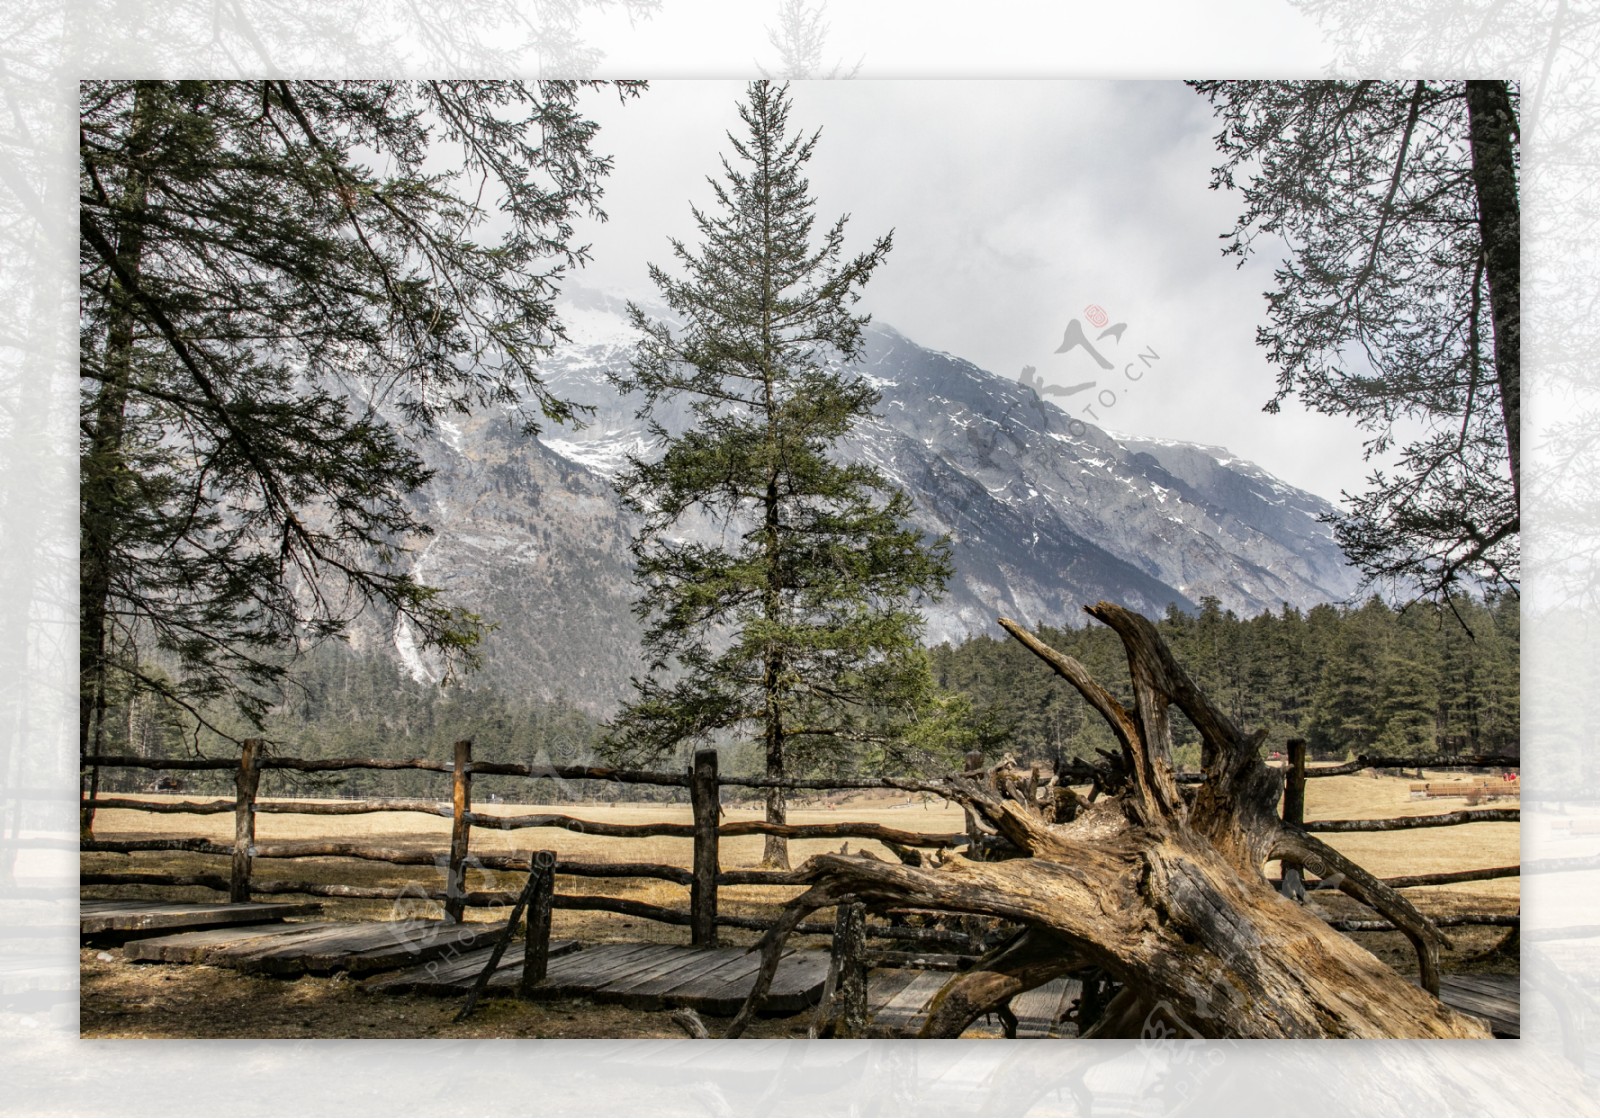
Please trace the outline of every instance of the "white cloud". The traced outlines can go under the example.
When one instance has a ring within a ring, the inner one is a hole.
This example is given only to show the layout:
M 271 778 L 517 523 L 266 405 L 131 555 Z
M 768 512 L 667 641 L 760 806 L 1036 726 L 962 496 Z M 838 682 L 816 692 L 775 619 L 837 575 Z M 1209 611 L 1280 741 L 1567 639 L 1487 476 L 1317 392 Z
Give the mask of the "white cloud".
M 1020 81 L 851 81 L 794 83 L 793 125 L 824 132 L 809 172 L 822 223 L 848 211 L 852 247 L 894 228 L 895 249 L 867 289 L 862 307 L 917 341 L 1010 377 L 1032 364 L 1049 380 L 1068 384 L 1100 375 L 1084 354 L 1053 355 L 1068 321 L 1093 302 L 1130 326 L 1120 345 L 1106 341 L 1107 357 L 1119 363 L 1149 345 L 1162 356 L 1146 377 L 1101 418 L 1117 431 L 1223 445 L 1301 487 L 1336 500 L 1341 490 L 1358 490 L 1372 467 L 1360 457 L 1364 435 L 1348 420 L 1309 414 L 1290 401 L 1278 416 L 1260 411 L 1274 391 L 1275 372 L 1253 341 L 1274 262 L 1263 253 L 1240 270 L 1219 251 L 1239 198 L 1208 189 L 1216 124 L 1205 102 L 1178 82 Z M 617 158 L 605 203 L 612 221 L 592 231 L 595 260 L 581 282 L 647 295 L 646 262 L 671 266 L 668 236 L 697 241 L 688 204 L 710 205 L 706 176 L 717 173 L 743 82 L 662 81 L 625 107 L 594 103 L 603 128 L 599 147 Z

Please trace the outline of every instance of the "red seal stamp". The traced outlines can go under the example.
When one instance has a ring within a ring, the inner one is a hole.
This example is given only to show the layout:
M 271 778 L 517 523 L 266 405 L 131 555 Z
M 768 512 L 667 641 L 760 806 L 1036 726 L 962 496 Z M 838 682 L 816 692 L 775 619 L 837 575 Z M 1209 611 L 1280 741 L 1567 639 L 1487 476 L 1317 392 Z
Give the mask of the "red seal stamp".
M 1085 308 L 1084 314 L 1088 321 L 1096 328 L 1103 328 L 1109 320 L 1106 311 L 1098 305 L 1092 304 Z

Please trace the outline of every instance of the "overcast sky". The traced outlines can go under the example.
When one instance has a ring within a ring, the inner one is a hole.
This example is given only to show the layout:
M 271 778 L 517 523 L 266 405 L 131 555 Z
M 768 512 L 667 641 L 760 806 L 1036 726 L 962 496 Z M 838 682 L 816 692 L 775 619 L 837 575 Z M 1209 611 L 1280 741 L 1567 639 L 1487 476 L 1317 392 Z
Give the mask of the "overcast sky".
M 1308 413 L 1291 400 L 1277 416 L 1260 410 L 1273 393 L 1274 372 L 1254 342 L 1274 261 L 1258 255 L 1241 270 L 1219 250 L 1240 205 L 1238 195 L 1208 190 L 1217 125 L 1207 102 L 1177 81 L 852 81 L 795 82 L 790 124 L 824 132 L 808 171 L 821 225 L 849 212 L 848 247 L 858 251 L 892 228 L 895 248 L 868 285 L 860 308 L 924 346 L 944 350 L 1010 379 L 1031 364 L 1048 385 L 1097 381 L 1096 390 L 1052 399 L 1075 412 L 1090 405 L 1108 430 L 1224 446 L 1300 487 L 1337 501 L 1341 490 L 1360 490 L 1373 465 L 1362 460 L 1363 434 L 1348 420 Z M 578 282 L 629 296 L 650 295 L 645 262 L 670 266 L 669 235 L 697 243 L 688 203 L 711 204 L 706 176 L 717 171 L 744 82 L 656 81 L 642 98 L 620 108 L 598 97 L 590 109 L 603 126 L 598 145 L 617 160 L 604 199 L 610 222 L 585 231 L 596 257 Z M 1096 304 L 1127 331 L 1096 344 L 1117 371 L 1105 374 L 1083 350 L 1055 355 L 1068 323 Z M 1123 363 L 1147 348 L 1160 356 L 1136 386 L 1122 379 Z M 1108 387 L 1117 393 L 1109 409 L 1090 399 Z

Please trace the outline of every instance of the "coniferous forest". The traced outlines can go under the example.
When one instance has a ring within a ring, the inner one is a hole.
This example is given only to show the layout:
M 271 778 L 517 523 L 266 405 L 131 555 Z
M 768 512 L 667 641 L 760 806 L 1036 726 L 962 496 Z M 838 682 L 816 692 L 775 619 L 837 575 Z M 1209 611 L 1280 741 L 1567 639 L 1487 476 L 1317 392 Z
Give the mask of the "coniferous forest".
M 1340 758 L 1359 751 L 1412 756 L 1445 752 L 1516 754 L 1519 730 L 1518 662 L 1519 600 L 1507 596 L 1485 600 L 1456 595 L 1446 603 L 1416 603 L 1397 611 L 1375 596 L 1358 606 L 1323 605 L 1240 618 L 1208 596 L 1196 615 L 1170 607 L 1157 627 L 1199 685 L 1239 724 L 1269 730 L 1264 750 L 1280 751 L 1289 737 L 1305 737 L 1313 757 Z M 938 682 L 969 697 L 976 715 L 1019 760 L 1056 761 L 1115 747 L 1109 733 L 1069 686 L 1037 665 L 1032 654 L 1007 637 L 981 637 L 933 651 Z M 1038 631 L 1047 644 L 1082 661 L 1098 680 L 1126 680 L 1124 655 L 1118 637 L 1103 626 L 1056 627 L 1045 624 Z M 1174 732 L 1181 764 L 1198 764 L 1198 735 L 1180 716 Z
M 1199 684 L 1241 725 L 1268 729 L 1265 752 L 1281 751 L 1289 737 L 1305 737 L 1313 757 L 1331 760 L 1362 752 L 1417 756 L 1447 753 L 1515 755 L 1519 736 L 1519 601 L 1454 595 L 1447 604 L 1421 602 L 1397 610 L 1375 596 L 1358 606 L 1323 605 L 1241 618 L 1208 597 L 1194 614 L 1170 607 L 1157 627 Z M 445 688 L 415 682 L 388 656 L 359 654 L 329 643 L 298 668 L 288 698 L 269 718 L 266 733 L 282 752 L 299 756 L 443 756 L 452 741 L 469 737 L 482 760 L 575 764 L 595 759 L 607 728 L 574 697 L 527 698 L 490 686 Z M 983 636 L 929 650 L 935 680 L 953 699 L 966 725 L 954 734 L 948 718 L 941 721 L 943 743 L 916 757 L 860 758 L 862 773 L 948 767 L 967 747 L 1047 765 L 1114 746 L 1103 724 L 1072 689 L 1009 637 Z M 192 752 L 192 731 L 145 692 L 135 704 L 115 703 L 107 723 L 134 753 L 175 756 Z M 1124 654 L 1115 633 L 1097 624 L 1072 626 L 1059 619 L 1037 630 L 1044 641 L 1083 662 L 1102 682 L 1126 681 Z M 326 779 L 275 773 L 287 791 L 360 795 L 417 795 L 438 791 L 425 773 L 359 771 Z M 1198 764 L 1198 735 L 1180 716 L 1175 731 L 1179 764 Z M 756 771 L 762 760 L 750 747 L 735 747 L 725 763 L 736 771 Z M 186 788 L 222 790 L 232 775 L 185 774 Z M 598 791 L 549 784 L 537 791 L 554 799 Z M 131 786 L 149 778 L 129 771 L 115 776 Z M 644 785 L 618 795 L 652 795 Z

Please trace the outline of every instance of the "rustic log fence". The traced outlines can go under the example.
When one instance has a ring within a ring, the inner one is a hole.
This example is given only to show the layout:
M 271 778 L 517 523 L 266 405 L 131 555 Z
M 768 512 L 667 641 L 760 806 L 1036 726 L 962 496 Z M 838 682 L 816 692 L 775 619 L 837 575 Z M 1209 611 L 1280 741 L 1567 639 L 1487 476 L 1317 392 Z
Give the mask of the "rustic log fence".
M 231 844 L 195 837 L 82 840 L 81 850 L 117 853 L 172 851 L 224 856 L 232 860 L 228 875 L 83 871 L 82 885 L 203 887 L 226 893 L 232 902 L 248 902 L 253 896 L 290 894 L 365 900 L 417 899 L 441 902 L 447 921 L 461 921 L 466 909 L 515 907 L 525 891 L 469 889 L 470 868 L 533 875 L 541 881 L 529 901 L 529 960 L 542 958 L 551 909 L 605 911 L 689 928 L 692 945 L 715 946 L 719 927 L 765 932 L 773 922 L 720 911 L 719 886 L 799 886 L 793 871 L 720 868 L 719 845 L 722 837 L 777 835 L 794 839 L 872 839 L 905 848 L 950 849 L 970 844 L 969 833 L 923 833 L 866 821 L 811 824 L 721 820 L 723 789 L 853 790 L 890 789 L 939 795 L 940 785 L 911 779 L 806 779 L 719 775 L 715 750 L 698 750 L 686 772 L 645 771 L 593 766 L 547 766 L 473 761 L 471 741 L 455 742 L 453 760 L 372 758 L 303 759 L 266 754 L 260 740 L 245 740 L 238 759 L 95 755 L 84 760 L 87 765 L 165 770 L 234 770 L 234 798 L 160 803 L 123 795 L 86 798 L 85 809 L 125 809 L 156 813 L 235 814 L 235 835 Z M 503 816 L 473 811 L 472 777 L 485 775 L 665 786 L 687 790 L 692 822 L 627 824 L 548 812 Z M 1305 781 L 1378 767 L 1516 768 L 1517 759 L 1455 756 L 1416 760 L 1366 756 L 1339 765 L 1308 767 L 1304 742 L 1292 740 L 1289 748 L 1283 818 L 1309 832 L 1371 832 L 1520 820 L 1519 809 L 1477 809 L 1384 819 L 1305 821 Z M 349 815 L 380 812 L 418 813 L 452 820 L 448 854 L 354 841 L 258 841 L 254 830 L 256 814 Z M 554 851 L 520 855 L 471 854 L 471 829 L 514 830 L 552 828 L 615 838 L 673 837 L 693 840 L 691 868 L 643 862 L 605 862 L 558 858 Z M 258 792 L 264 770 L 313 772 L 367 769 L 412 769 L 451 775 L 450 801 L 392 797 L 330 802 L 261 800 Z M 256 876 L 258 860 L 330 857 L 443 870 L 443 888 L 364 886 Z M 555 876 L 607 879 L 654 879 L 690 887 L 687 910 L 606 895 L 554 893 Z M 865 935 L 938 946 L 946 957 L 887 952 L 872 957 L 884 961 L 903 955 L 941 965 L 954 958 L 947 953 L 982 947 L 971 937 L 955 930 L 910 926 L 902 922 L 865 927 Z M 1520 866 L 1401 876 L 1384 881 L 1395 889 L 1520 877 Z M 1287 893 L 1319 888 L 1319 880 L 1305 880 L 1305 867 L 1285 862 L 1280 887 Z M 1460 913 L 1442 923 L 1516 927 L 1516 916 Z M 1076 759 L 1057 774 L 1060 783 L 1089 783 L 1103 772 Z M 1349 931 L 1377 931 L 1394 927 L 1383 920 L 1346 920 L 1336 925 Z M 807 922 L 798 931 L 834 935 L 835 923 Z
M 720 869 L 719 846 L 722 837 L 774 834 L 789 838 L 881 840 L 909 847 L 955 847 L 968 842 L 965 833 L 924 833 L 863 821 L 799 825 L 720 820 L 722 788 L 889 789 L 938 792 L 929 783 L 891 779 L 771 779 L 760 777 L 719 777 L 715 750 L 698 751 L 688 772 L 643 771 L 591 766 L 546 766 L 474 761 L 470 740 L 455 743 L 453 760 L 364 758 L 304 759 L 264 754 L 259 740 L 246 740 L 238 760 L 215 758 L 161 759 L 119 755 L 90 756 L 86 765 L 164 770 L 236 770 L 235 798 L 161 802 L 126 796 L 95 796 L 87 807 L 201 815 L 233 813 L 237 824 L 232 845 L 200 837 L 83 840 L 81 850 L 116 853 L 174 851 L 231 857 L 231 874 L 167 874 L 143 871 L 82 873 L 81 884 L 205 887 L 227 893 L 233 902 L 253 896 L 291 894 L 362 900 L 414 899 L 441 902 L 447 921 L 462 921 L 465 909 L 514 907 L 519 892 L 468 889 L 468 870 L 528 872 L 528 857 L 471 853 L 471 829 L 515 830 L 553 828 L 615 838 L 675 837 L 693 840 L 691 869 L 659 863 L 590 861 L 553 858 L 550 874 L 599 879 L 657 879 L 690 887 L 688 910 L 604 895 L 551 893 L 550 908 L 611 912 L 689 928 L 692 945 L 715 946 L 718 927 L 765 931 L 772 922 L 720 911 L 717 891 L 722 885 L 797 886 L 789 870 Z M 481 775 L 611 782 L 686 788 L 693 822 L 625 824 L 551 812 L 507 816 L 473 810 L 472 778 Z M 452 820 L 448 852 L 442 859 L 433 852 L 357 841 L 259 841 L 254 832 L 258 813 L 343 816 L 378 812 L 419 813 Z M 262 800 L 259 795 L 261 773 L 272 769 L 315 772 L 361 769 L 412 769 L 450 774 L 452 784 L 449 802 L 412 798 L 373 798 L 341 802 Z M 443 888 L 364 886 L 255 876 L 258 860 L 332 857 L 443 870 Z M 971 938 L 954 931 L 893 925 L 872 927 L 871 935 L 956 948 L 971 948 Z M 833 925 L 813 921 L 801 931 L 831 934 Z

